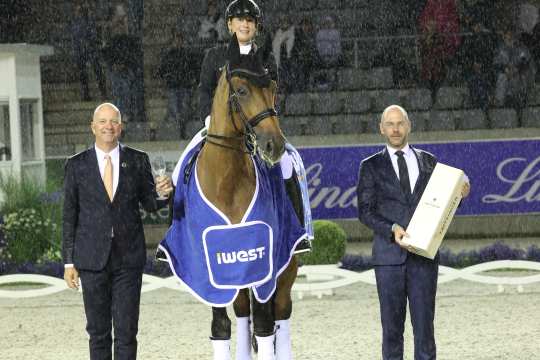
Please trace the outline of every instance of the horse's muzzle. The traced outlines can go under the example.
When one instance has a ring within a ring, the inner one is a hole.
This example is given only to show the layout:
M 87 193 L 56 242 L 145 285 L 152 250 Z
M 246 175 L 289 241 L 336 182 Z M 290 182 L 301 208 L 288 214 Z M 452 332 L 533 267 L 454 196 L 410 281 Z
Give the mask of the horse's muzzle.
M 257 146 L 258 154 L 261 158 L 269 167 L 275 166 L 280 160 L 285 150 L 285 140 L 281 134 L 278 136 L 268 136 L 264 134 L 259 134 L 257 137 Z

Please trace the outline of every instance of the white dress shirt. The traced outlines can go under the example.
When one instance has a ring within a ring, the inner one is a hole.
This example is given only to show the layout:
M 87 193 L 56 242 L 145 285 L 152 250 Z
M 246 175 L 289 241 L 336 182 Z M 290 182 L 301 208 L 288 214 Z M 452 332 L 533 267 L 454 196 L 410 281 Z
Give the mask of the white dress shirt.
M 403 151 L 408 170 L 411 191 L 413 191 L 416 183 L 419 176 L 419 169 L 418 160 L 414 152 L 407 143 L 406 146 L 400 151 Z M 397 177 L 399 180 L 399 174 L 398 157 L 395 153 L 399 150 L 387 145 L 387 149 L 389 153 L 392 164 Z
M 113 169 L 113 198 L 115 193 L 118 186 L 119 180 L 119 170 L 120 166 L 119 155 L 119 144 L 115 148 L 108 153 L 106 153 L 100 149 L 96 145 L 95 148 L 100 173 L 102 180 L 104 175 L 105 161 L 105 155 L 110 155 Z

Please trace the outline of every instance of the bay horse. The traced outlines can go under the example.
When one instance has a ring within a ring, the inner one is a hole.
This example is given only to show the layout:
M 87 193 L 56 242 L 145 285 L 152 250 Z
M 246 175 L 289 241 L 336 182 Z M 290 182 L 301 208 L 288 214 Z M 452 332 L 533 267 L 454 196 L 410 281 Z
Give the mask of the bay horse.
M 206 140 L 199 153 L 195 169 L 201 189 L 207 199 L 212 203 L 235 224 L 241 222 L 248 209 L 256 188 L 256 173 L 253 157 L 259 157 L 270 167 L 276 166 L 285 150 L 285 138 L 280 128 L 277 114 L 274 108 L 276 92 L 276 85 L 262 65 L 269 53 L 268 47 L 261 48 L 255 54 L 241 55 L 236 37 L 234 34 L 228 46 L 228 60 L 220 76 L 213 100 L 210 123 L 207 131 Z M 257 340 L 258 359 L 274 359 L 274 340 L 275 322 L 289 319 L 292 311 L 291 290 L 297 274 L 298 264 L 294 255 L 287 267 L 278 277 L 276 290 L 272 299 L 265 303 L 258 302 L 248 288 L 240 290 L 233 304 L 234 311 L 238 320 L 237 333 L 236 359 L 243 360 L 251 359 L 251 339 L 249 319 L 253 311 L 253 333 Z M 225 307 L 213 307 L 211 331 L 214 349 L 214 359 L 230 359 L 229 348 L 231 333 L 231 323 Z M 279 346 L 285 346 L 290 353 L 290 340 L 287 329 L 286 338 L 276 340 L 276 353 L 279 354 Z

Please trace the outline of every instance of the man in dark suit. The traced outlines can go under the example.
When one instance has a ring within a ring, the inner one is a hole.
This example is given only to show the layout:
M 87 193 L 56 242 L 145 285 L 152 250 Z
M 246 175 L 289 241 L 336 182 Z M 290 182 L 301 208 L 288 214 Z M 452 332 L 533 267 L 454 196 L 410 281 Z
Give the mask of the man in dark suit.
M 139 207 L 139 203 L 148 211 L 155 211 L 167 204 L 167 200 L 157 200 L 157 192 L 166 196 L 173 190 L 169 177 L 160 177 L 155 184 L 147 154 L 123 145 L 118 142 L 122 129 L 121 114 L 114 104 L 106 103 L 96 107 L 91 125 L 95 138 L 94 146 L 68 159 L 65 167 L 63 229 L 63 258 L 65 265 L 65 281 L 70 288 L 78 289 L 80 275 L 82 284 L 91 360 L 112 359 L 111 349 L 112 341 L 110 325 L 114 324 L 114 349 L 115 359 L 136 359 L 139 307 L 143 268 L 146 260 L 145 241 Z
M 415 360 L 436 360 L 436 348 L 434 334 L 435 299 L 438 273 L 438 254 L 433 261 L 408 251 L 408 247 L 402 242 L 403 236 L 408 236 L 404 230 L 408 225 L 436 164 L 437 160 L 432 154 L 409 146 L 408 141 L 411 125 L 406 111 L 398 105 L 391 105 L 381 115 L 380 130 L 387 143 L 383 150 L 363 160 L 361 164 L 357 189 L 359 216 L 359 220 L 374 231 L 374 239 L 372 252 L 379 298 L 383 337 L 382 354 L 384 360 L 403 360 L 403 337 L 407 300 L 408 299 L 414 336 Z M 468 194 L 470 188 L 468 182 L 461 191 L 465 198 Z

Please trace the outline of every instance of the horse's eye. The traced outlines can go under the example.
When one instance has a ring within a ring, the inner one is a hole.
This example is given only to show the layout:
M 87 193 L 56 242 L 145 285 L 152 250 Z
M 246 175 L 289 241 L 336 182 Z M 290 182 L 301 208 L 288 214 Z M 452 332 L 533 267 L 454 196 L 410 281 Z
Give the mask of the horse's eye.
M 246 87 L 242 86 L 237 89 L 237 94 L 242 97 L 246 96 L 247 94 L 248 96 L 248 89 Z

